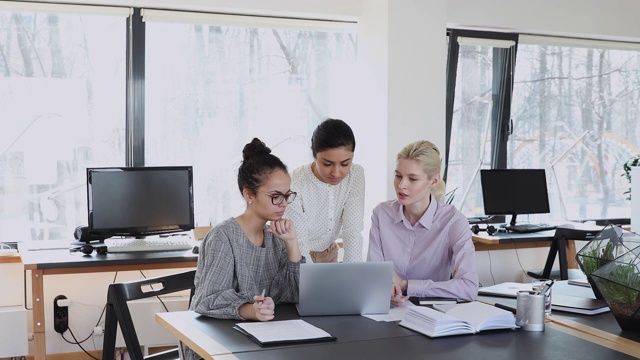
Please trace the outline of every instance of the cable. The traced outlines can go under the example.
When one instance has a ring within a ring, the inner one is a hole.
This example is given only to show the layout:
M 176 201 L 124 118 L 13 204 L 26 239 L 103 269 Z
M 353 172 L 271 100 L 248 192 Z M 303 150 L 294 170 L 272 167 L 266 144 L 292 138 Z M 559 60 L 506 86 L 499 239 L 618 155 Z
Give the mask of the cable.
M 492 266 L 491 251 L 487 251 L 487 253 L 489 260 L 489 270 L 493 283 L 493 285 L 496 285 L 496 283 L 492 270 Z
M 62 335 L 63 341 L 64 339 L 67 343 L 72 344 L 78 345 L 87 341 L 91 336 L 91 334 L 87 337 L 79 342 L 72 333 L 72 337 L 74 337 L 75 342 L 69 340 L 64 337 L 64 333 L 60 334 Z
M 82 347 L 81 343 L 89 339 L 90 336 L 91 338 L 91 335 L 85 339 L 81 342 L 78 341 L 72 331 L 70 327 L 69 326 L 68 330 L 71 335 L 75 341 L 75 343 L 73 342 L 71 342 L 64 337 L 64 334 L 61 334 L 61 337 L 67 342 L 71 344 L 75 344 L 79 346 L 83 351 L 85 353 L 93 359 L 98 360 L 100 360 L 89 353 L 89 352 Z
M 515 240 L 511 237 L 507 237 L 508 240 L 511 240 L 514 247 L 515 252 L 518 263 L 522 272 L 525 276 L 529 276 L 528 275 L 526 271 L 521 263 L 521 261 L 519 257 L 518 251 Z
M 64 333 L 61 334 L 62 339 L 66 342 L 70 344 L 74 344 L 79 346 L 85 353 L 94 359 L 99 360 L 94 357 L 83 348 L 81 344 L 85 342 L 91 338 L 95 349 L 97 349 L 95 342 L 95 340 L 92 335 L 95 334 L 92 332 L 84 339 L 82 341 L 78 341 L 75 336 L 72 332 L 70 326 L 68 329 L 73 338 L 75 342 L 69 340 L 64 337 Z M 100 325 L 100 323 L 106 311 L 107 302 L 103 307 L 99 317 L 94 327 L 94 328 Z M 115 283 L 118 273 L 119 272 L 115 272 L 114 278 L 111 283 Z
M 168 308 L 162 299 L 158 296 L 155 297 L 159 300 L 166 312 L 169 312 Z M 144 274 L 142 270 L 140 270 L 141 275 L 144 279 L 148 279 L 147 278 Z M 153 286 L 151 285 L 149 285 L 152 290 L 153 290 Z

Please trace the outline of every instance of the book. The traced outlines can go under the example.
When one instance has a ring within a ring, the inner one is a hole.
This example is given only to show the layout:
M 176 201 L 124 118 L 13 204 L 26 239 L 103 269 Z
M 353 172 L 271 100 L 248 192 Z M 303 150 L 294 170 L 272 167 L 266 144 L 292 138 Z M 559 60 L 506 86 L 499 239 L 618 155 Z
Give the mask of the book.
M 606 312 L 610 310 L 606 303 L 603 299 L 586 298 L 559 294 L 552 294 L 552 303 L 551 308 L 554 310 L 589 315 L 593 315 Z
M 298 319 L 296 320 L 289 320 L 262 322 L 256 322 L 236 323 L 235 329 L 246 335 L 259 345 L 263 347 L 294 343 L 307 342 L 334 341 L 337 339 L 325 331 L 303 320 Z
M 519 327 L 515 324 L 515 318 L 514 313 L 477 301 L 453 305 L 435 305 L 434 308 L 426 307 L 412 307 L 408 308 L 403 319 L 400 323 L 401 326 L 405 327 L 431 337 L 438 337 L 465 334 L 474 334 L 482 331 L 502 329 L 515 329 Z M 447 312 L 439 311 L 435 309 L 441 309 Z
M 411 297 L 409 300 L 416 305 L 421 305 L 425 306 L 426 305 L 449 304 L 455 304 L 458 302 L 457 298 L 437 297 Z

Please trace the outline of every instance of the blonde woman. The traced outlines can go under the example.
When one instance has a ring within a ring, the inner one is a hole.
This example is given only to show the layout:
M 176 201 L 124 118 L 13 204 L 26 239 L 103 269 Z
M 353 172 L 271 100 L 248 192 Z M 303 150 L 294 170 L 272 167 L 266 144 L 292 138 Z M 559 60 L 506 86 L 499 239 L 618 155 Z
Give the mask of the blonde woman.
M 391 300 L 394 305 L 399 305 L 412 296 L 451 297 L 466 300 L 476 300 L 478 289 L 477 261 L 467 218 L 453 206 L 444 204 L 443 199 L 445 186 L 440 176 L 441 164 L 439 149 L 432 143 L 424 140 L 412 143 L 404 147 L 397 155 L 394 183 L 397 199 L 384 202 L 378 205 L 373 211 L 369 240 L 368 261 L 392 261 L 394 265 L 393 286 Z

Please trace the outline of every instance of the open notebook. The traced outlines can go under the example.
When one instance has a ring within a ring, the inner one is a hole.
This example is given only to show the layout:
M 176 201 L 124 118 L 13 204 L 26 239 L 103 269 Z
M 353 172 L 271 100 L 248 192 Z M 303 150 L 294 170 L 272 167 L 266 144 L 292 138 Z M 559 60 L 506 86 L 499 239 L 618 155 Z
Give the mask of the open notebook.
M 481 331 L 501 329 L 514 329 L 518 327 L 515 323 L 515 318 L 513 313 L 478 301 L 454 305 L 434 305 L 434 309 L 427 307 L 416 306 L 408 308 L 400 325 L 431 337 L 437 337 L 464 334 L 473 334 Z

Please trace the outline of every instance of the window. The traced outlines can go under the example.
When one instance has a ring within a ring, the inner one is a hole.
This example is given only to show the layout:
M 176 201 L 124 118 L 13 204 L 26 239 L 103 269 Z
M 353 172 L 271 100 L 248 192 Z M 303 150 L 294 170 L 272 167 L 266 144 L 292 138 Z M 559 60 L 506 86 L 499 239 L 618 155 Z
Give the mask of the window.
M 311 161 L 310 137 L 317 124 L 332 114 L 332 103 L 351 87 L 345 72 L 352 68 L 356 59 L 356 39 L 350 24 L 326 24 L 296 20 L 270 19 L 249 19 L 245 17 L 143 10 L 146 27 L 145 120 L 145 165 L 194 165 L 195 221 L 201 224 L 215 224 L 244 210 L 244 204 L 237 186 L 237 170 L 242 159 L 242 147 L 254 137 L 260 137 L 291 170 Z M 178 15 L 182 22 L 174 21 Z
M 447 190 L 458 189 L 454 202 L 467 216 L 483 215 L 481 191 L 477 185 L 477 170 L 481 168 L 544 168 L 547 176 L 551 214 L 537 215 L 530 222 L 566 219 L 575 220 L 629 218 L 630 207 L 626 198 L 629 185 L 623 175 L 622 165 L 640 150 L 638 119 L 640 110 L 640 46 L 636 44 L 511 34 L 500 34 L 471 31 L 451 30 L 448 77 L 447 110 L 448 133 Z M 503 56 L 497 53 L 492 41 L 510 36 L 515 36 L 517 51 Z M 472 37 L 478 43 L 458 41 L 461 37 Z M 509 85 L 510 73 L 513 77 L 513 86 Z M 515 56 L 515 61 L 509 61 L 509 56 Z
M 446 184 L 447 190 L 453 197 L 452 203 L 468 216 L 484 215 L 479 173 L 480 168 L 500 167 L 501 160 L 498 152 L 503 124 L 508 122 L 508 113 L 504 111 L 505 93 L 510 87 L 510 69 L 515 43 L 513 36 L 508 36 L 455 30 L 451 32 L 450 43 L 447 100 L 447 120 L 450 125 L 447 157 Z M 503 38 L 488 38 L 491 35 Z
M 351 89 L 350 75 L 356 62 L 355 23 L 235 16 L 140 9 L 34 3 L 0 2 L 0 127 L 0 238 L 14 241 L 33 240 L 69 239 L 76 226 L 87 224 L 86 167 L 185 165 L 194 165 L 194 199 L 197 224 L 214 224 L 242 211 L 244 204 L 237 188 L 236 172 L 241 160 L 241 148 L 255 136 L 262 140 L 292 169 L 311 161 L 310 136 L 321 119 L 336 116 L 333 109 L 342 102 L 341 97 Z
M 622 175 L 622 164 L 639 151 L 638 128 L 640 90 L 640 47 L 627 44 L 569 39 L 523 36 L 518 49 L 512 110 L 514 131 L 509 141 L 507 155 L 510 167 L 524 168 L 533 167 L 546 168 L 552 204 L 552 217 L 578 219 L 623 218 L 630 216 L 630 207 L 624 193 L 630 186 Z
M 125 36 L 127 9 L 53 5 L 18 4 L 7 2 L 0 7 L 0 129 L 0 239 L 7 241 L 21 241 L 27 239 L 69 239 L 75 227 L 87 222 L 85 167 L 100 165 L 124 165 L 125 139 Z

